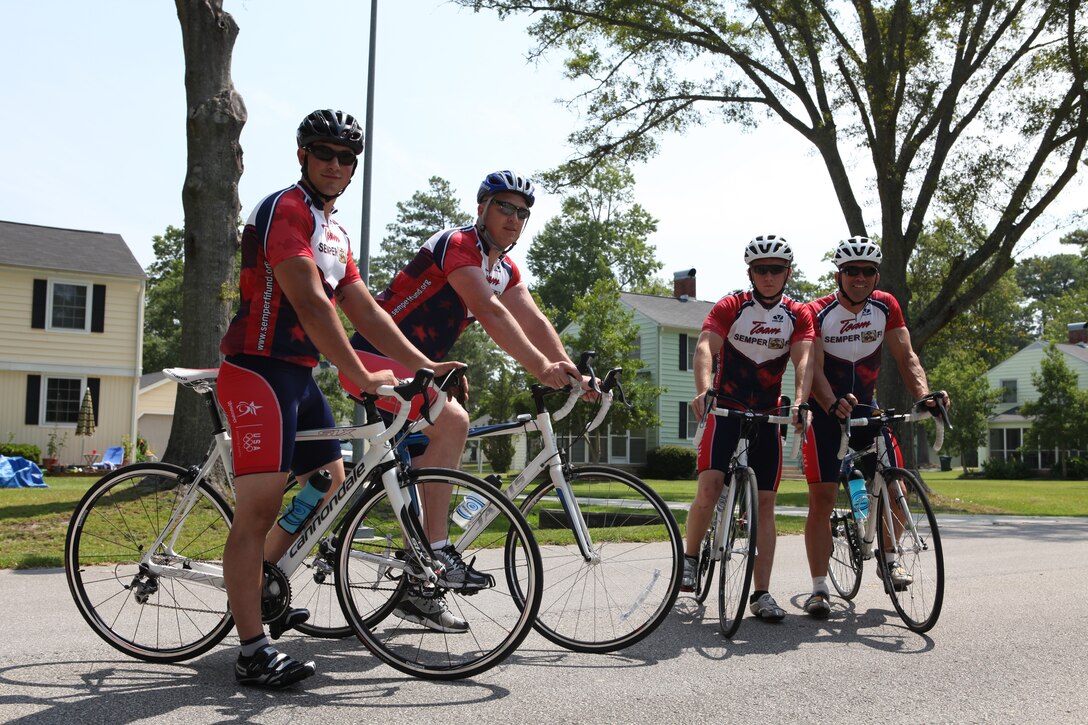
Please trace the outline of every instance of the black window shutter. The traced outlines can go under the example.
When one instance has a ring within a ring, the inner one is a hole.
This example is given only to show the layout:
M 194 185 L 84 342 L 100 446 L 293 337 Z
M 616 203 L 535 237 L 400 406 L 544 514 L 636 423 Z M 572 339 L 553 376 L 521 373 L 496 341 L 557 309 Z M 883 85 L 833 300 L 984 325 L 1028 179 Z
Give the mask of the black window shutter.
M 25 415 L 25 423 L 28 425 L 38 425 L 39 421 L 39 415 L 41 384 L 41 375 L 27 375 L 27 382 L 26 404 Z
M 104 331 L 106 285 L 95 284 L 93 287 L 93 292 L 91 316 L 91 331 L 100 333 Z
M 688 438 L 687 425 L 687 403 L 683 401 L 679 401 L 679 414 L 678 418 L 679 422 L 678 429 L 678 437 L 682 440 Z
M 99 424 L 100 404 L 100 378 L 87 378 L 87 386 L 91 393 L 94 412 L 94 421 L 96 428 Z
M 685 334 L 679 334 L 679 370 L 683 371 L 687 370 L 687 350 L 688 336 Z
M 48 282 L 44 279 L 33 279 L 32 310 L 32 318 L 31 323 L 32 329 L 44 329 L 46 315 Z

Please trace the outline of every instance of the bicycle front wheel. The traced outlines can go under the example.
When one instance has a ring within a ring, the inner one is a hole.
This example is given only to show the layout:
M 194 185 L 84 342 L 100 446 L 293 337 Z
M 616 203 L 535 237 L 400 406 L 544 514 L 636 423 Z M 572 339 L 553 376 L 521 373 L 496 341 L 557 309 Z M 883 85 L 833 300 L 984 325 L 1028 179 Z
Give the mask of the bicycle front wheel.
M 863 567 L 863 563 L 858 525 L 852 510 L 847 484 L 841 484 L 836 502 L 831 514 L 830 523 L 833 546 L 829 562 L 828 571 L 832 584 L 841 597 L 851 601 L 859 591 Z
M 678 594 L 683 570 L 683 551 L 679 528 L 665 501 L 647 484 L 629 473 L 603 466 L 573 467 L 569 479 L 592 545 L 587 557 L 576 543 L 568 508 L 552 481 L 545 481 L 524 500 L 521 508 L 532 528 L 541 553 L 544 570 L 544 592 L 535 628 L 545 638 L 572 651 L 596 653 L 616 651 L 636 643 L 653 631 L 668 615 Z
M 882 473 L 888 495 L 880 497 L 878 528 L 878 540 L 885 552 L 894 552 L 894 560 L 902 569 L 888 563 L 883 552 L 877 555 L 878 567 L 893 606 L 909 629 L 921 633 L 930 630 L 937 622 L 943 602 L 944 584 L 943 554 L 938 525 L 923 484 L 912 472 L 898 468 L 885 468 Z M 889 511 L 892 530 L 888 529 Z
M 421 678 L 449 680 L 470 677 L 501 663 L 526 637 L 538 613 L 542 586 L 541 558 L 528 525 L 516 507 L 491 484 L 460 471 L 443 469 L 414 469 L 403 488 L 416 509 L 429 498 L 428 490 L 453 491 L 445 517 L 451 541 L 471 568 L 492 578 L 492 584 L 474 592 L 428 585 L 412 573 L 413 562 L 419 560 L 405 537 L 383 486 L 370 489 L 349 515 L 337 559 L 336 585 L 343 611 L 356 635 L 377 657 L 398 670 Z M 461 540 L 461 528 L 451 519 L 456 507 L 470 492 L 486 505 L 475 516 L 494 515 L 494 519 L 473 541 Z M 421 622 L 420 612 L 437 610 L 468 624 L 465 631 L 438 631 Z
M 186 480 L 187 470 L 170 464 L 148 463 L 121 468 L 106 475 L 89 489 L 72 514 L 65 541 L 65 571 L 69 588 L 79 611 L 94 631 L 110 645 L 132 657 L 154 662 L 177 662 L 200 655 L 218 644 L 233 626 L 222 581 L 222 556 L 233 515 L 221 495 L 203 480 L 194 484 Z
M 748 467 L 737 471 L 733 478 L 734 493 L 731 507 L 726 511 L 724 544 L 719 582 L 719 622 L 722 635 L 732 637 L 738 629 L 746 607 L 752 578 L 756 550 L 757 514 L 757 487 L 754 473 Z

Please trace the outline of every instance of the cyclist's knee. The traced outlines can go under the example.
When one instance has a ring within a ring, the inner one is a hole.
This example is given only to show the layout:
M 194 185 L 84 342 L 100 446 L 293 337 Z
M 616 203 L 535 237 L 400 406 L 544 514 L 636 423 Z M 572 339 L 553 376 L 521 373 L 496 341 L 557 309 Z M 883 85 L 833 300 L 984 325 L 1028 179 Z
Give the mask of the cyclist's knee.
M 438 418 L 434 427 L 426 433 L 432 438 L 438 438 L 450 439 L 457 438 L 466 439 L 469 427 L 469 417 L 467 411 L 455 401 L 451 400 L 447 404 Z

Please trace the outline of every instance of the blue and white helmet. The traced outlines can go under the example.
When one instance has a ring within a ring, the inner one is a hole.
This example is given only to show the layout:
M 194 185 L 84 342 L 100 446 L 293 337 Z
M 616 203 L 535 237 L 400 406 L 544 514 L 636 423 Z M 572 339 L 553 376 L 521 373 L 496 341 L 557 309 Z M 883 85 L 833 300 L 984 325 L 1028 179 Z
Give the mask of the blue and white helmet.
M 854 236 L 840 242 L 834 253 L 834 264 L 840 268 L 845 264 L 852 262 L 869 262 L 879 267 L 882 260 L 882 253 L 880 247 L 866 237 L 860 236 Z
M 785 259 L 788 265 L 792 265 L 794 257 L 791 247 L 784 237 L 773 235 L 761 235 L 752 239 L 745 248 L 744 260 L 747 265 L 766 259 Z
M 535 201 L 535 189 L 533 183 L 527 178 L 522 176 L 511 170 L 503 170 L 490 173 L 482 182 L 477 193 L 477 202 L 480 203 L 498 193 L 506 191 L 512 192 L 522 195 L 526 200 L 527 207 L 532 207 Z

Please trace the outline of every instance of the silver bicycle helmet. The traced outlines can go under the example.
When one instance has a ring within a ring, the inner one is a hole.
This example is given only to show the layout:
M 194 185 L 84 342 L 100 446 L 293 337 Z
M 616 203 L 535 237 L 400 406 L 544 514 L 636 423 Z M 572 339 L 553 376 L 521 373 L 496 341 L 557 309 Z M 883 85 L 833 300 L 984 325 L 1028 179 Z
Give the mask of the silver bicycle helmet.
M 791 247 L 784 237 L 773 235 L 762 235 L 754 238 L 748 243 L 745 249 L 744 260 L 747 265 L 766 259 L 785 259 L 788 265 L 792 265 L 794 257 Z
M 870 262 L 879 267 L 882 260 L 882 253 L 880 247 L 866 237 L 860 236 L 854 236 L 839 243 L 834 255 L 834 263 L 837 267 L 841 267 L 845 264 L 853 262 Z

